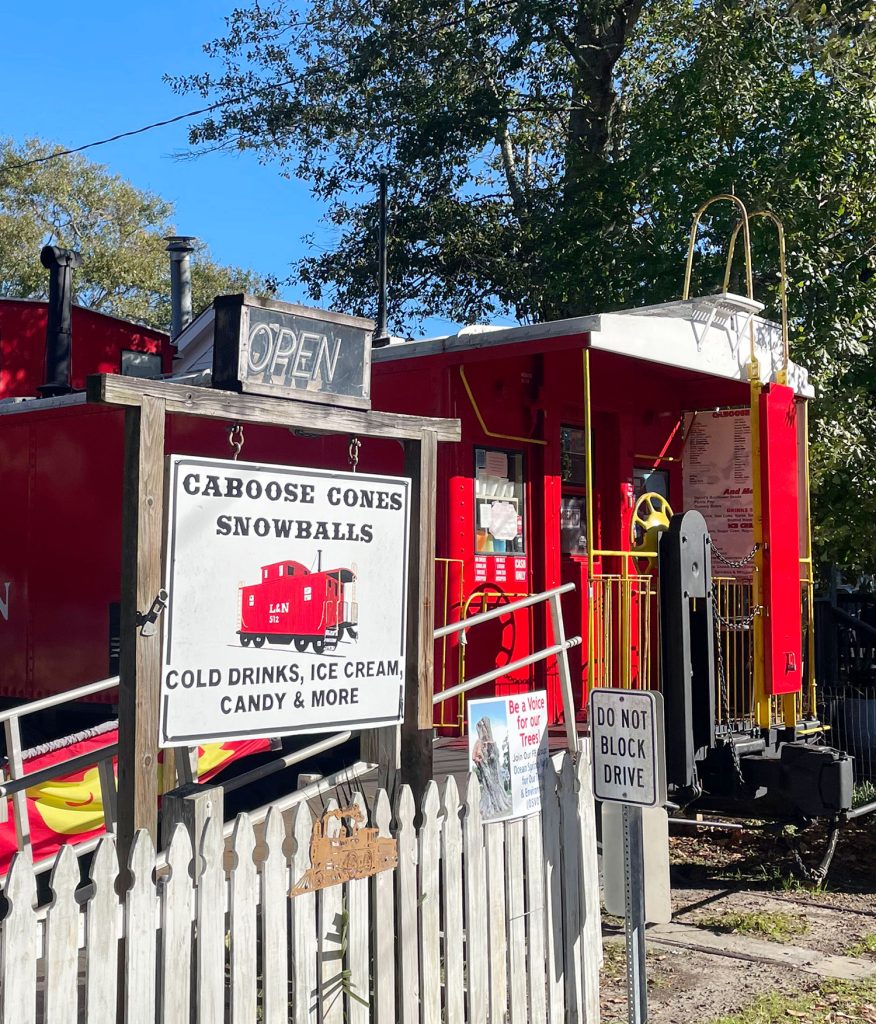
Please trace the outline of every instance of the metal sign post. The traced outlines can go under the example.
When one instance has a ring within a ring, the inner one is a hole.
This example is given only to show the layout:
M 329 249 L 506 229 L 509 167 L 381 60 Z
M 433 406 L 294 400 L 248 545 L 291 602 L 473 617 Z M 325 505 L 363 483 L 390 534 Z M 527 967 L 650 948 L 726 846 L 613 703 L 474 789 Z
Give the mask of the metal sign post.
M 645 876 L 642 807 L 660 806 L 665 803 L 666 795 L 662 697 L 659 693 L 598 688 L 592 691 L 590 698 L 590 716 L 594 794 L 599 801 L 621 803 L 623 810 L 623 836 L 628 1005 L 629 1024 L 648 1024 L 645 948 Z
M 642 812 L 640 807 L 623 804 L 624 867 L 625 915 L 625 932 L 627 967 L 628 1018 L 631 1024 L 644 1024 L 648 1020 L 645 931 L 644 867 Z

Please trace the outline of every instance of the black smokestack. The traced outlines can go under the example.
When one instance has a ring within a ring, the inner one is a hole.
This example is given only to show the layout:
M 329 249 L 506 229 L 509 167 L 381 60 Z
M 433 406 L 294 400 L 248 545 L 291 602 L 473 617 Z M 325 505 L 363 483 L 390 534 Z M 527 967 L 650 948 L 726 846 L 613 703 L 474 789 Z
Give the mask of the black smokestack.
M 46 383 L 37 389 L 44 398 L 66 394 L 72 390 L 71 383 L 72 297 L 72 273 L 82 262 L 82 256 L 77 252 L 55 246 L 44 246 L 40 254 L 41 264 L 50 271 L 50 281 L 46 338 Z

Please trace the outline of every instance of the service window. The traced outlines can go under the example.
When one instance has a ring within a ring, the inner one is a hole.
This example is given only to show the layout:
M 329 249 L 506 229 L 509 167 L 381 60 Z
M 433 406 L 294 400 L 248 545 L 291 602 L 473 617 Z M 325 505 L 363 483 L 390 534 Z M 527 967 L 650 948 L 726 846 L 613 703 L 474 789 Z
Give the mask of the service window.
M 564 494 L 561 499 L 561 518 L 560 522 L 561 542 L 561 550 L 563 555 L 586 555 L 587 548 L 586 527 L 586 500 L 584 496 Z
M 633 480 L 634 496 L 636 500 L 644 493 L 657 493 L 669 501 L 669 473 L 664 470 L 636 467 L 633 472 Z
M 572 556 L 586 555 L 587 546 L 586 525 L 586 434 L 583 429 L 567 425 L 561 425 L 560 432 L 562 493 L 560 515 L 561 554 Z
M 160 377 L 162 373 L 162 360 L 160 354 L 142 352 L 130 350 L 122 350 L 120 358 L 120 370 L 122 375 L 151 379 Z
M 525 497 L 522 453 L 493 449 L 475 448 L 475 550 L 477 554 L 500 555 L 525 553 Z
M 581 488 L 586 488 L 586 448 L 585 441 L 586 435 L 583 429 L 562 425 L 561 430 L 561 477 L 564 487 Z

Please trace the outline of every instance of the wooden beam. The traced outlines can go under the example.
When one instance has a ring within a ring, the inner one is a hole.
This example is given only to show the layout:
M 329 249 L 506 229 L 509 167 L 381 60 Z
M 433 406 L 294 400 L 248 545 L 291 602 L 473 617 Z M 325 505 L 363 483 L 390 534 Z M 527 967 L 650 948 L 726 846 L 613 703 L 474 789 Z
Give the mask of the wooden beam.
M 161 399 L 144 394 L 137 406 L 126 411 L 122 543 L 118 787 L 118 841 L 121 864 L 124 868 L 136 830 L 146 828 L 157 843 L 158 786 L 157 782 L 158 720 L 161 662 L 161 622 L 146 636 L 141 634 L 137 613 L 148 612 L 162 585 L 162 543 L 164 500 L 165 406 Z
M 461 428 L 459 419 L 445 419 L 327 407 L 305 401 L 241 394 L 162 381 L 155 381 L 115 375 L 100 375 L 87 378 L 87 393 L 89 402 L 139 407 L 147 397 L 164 402 L 167 413 L 215 418 L 244 423 L 259 423 L 333 434 L 353 434 L 402 440 L 419 439 L 427 431 L 434 432 L 438 441 L 460 441 Z
M 435 579 L 435 539 L 438 431 L 424 430 L 421 441 L 408 441 L 405 445 L 405 475 L 412 479 L 406 660 L 405 714 L 401 732 L 401 782 L 411 785 L 418 808 L 433 770 L 434 607 Z

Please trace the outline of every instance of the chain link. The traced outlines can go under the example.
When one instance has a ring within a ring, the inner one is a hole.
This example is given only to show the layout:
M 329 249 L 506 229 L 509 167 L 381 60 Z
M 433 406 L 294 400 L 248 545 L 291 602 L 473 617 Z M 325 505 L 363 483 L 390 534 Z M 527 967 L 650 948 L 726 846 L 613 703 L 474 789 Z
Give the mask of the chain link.
M 727 557 L 712 542 L 711 547 L 712 554 L 724 565 L 730 568 L 736 569 L 740 569 L 752 562 L 760 546 L 755 545 L 749 553 L 742 558 L 734 560 Z
M 232 450 L 232 460 L 237 461 L 245 442 L 244 433 L 243 428 L 241 424 L 233 424 L 229 429 L 229 445 Z
M 751 610 L 744 618 L 731 620 L 724 617 L 719 611 L 717 599 L 713 589 L 712 599 L 713 603 L 713 612 L 716 619 L 724 629 L 730 632 L 745 632 L 750 631 L 755 618 L 761 614 L 763 609 L 761 605 L 754 606 Z
M 352 468 L 352 472 L 356 473 L 359 460 L 359 453 L 361 446 L 361 441 L 356 435 L 350 439 L 348 450 L 348 460 Z

